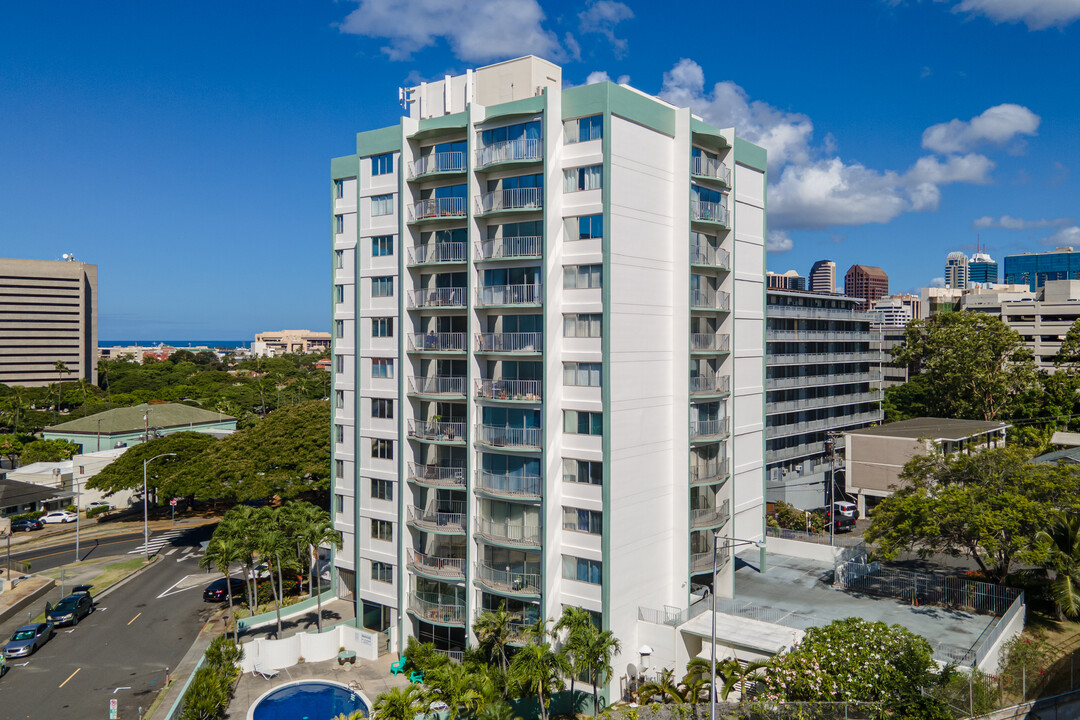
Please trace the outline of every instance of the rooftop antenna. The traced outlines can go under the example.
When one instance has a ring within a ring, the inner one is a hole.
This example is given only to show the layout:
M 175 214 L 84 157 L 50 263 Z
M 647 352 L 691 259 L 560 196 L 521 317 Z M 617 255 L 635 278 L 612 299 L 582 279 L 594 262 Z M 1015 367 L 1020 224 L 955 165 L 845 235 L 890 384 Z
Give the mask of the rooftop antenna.
M 76 260 L 75 256 L 73 254 L 69 253 L 64 253 L 61 258 L 65 261 L 71 262 L 75 262 Z

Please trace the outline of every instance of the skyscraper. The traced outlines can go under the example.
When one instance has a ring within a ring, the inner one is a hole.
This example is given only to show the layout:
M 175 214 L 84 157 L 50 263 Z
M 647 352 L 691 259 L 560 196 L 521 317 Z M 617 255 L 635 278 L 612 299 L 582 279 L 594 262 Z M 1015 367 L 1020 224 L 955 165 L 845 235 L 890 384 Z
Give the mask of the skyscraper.
M 952 252 L 947 257 L 944 273 L 945 285 L 947 288 L 964 290 L 968 288 L 969 279 L 968 272 L 968 258 L 963 252 Z
M 530 56 L 408 89 L 409 112 L 398 125 L 357 134 L 355 154 L 332 159 L 334 302 L 334 518 L 345 544 L 335 558 L 339 595 L 353 599 L 365 627 L 432 642 L 443 651 L 463 650 L 478 614 L 504 606 L 515 618 L 513 642 L 521 642 L 528 622 L 559 615 L 563 605 L 584 607 L 623 642 L 622 664 L 636 659 L 638 606 L 687 605 L 691 583 L 711 583 L 714 537 L 763 538 L 764 238 L 765 151 L 658 99 L 609 82 L 562 89 L 560 67 Z M 727 545 L 721 545 L 717 592 L 730 592 L 732 568 Z M 741 418 L 734 407 L 758 408 Z
M 1072 247 L 1064 247 L 1040 253 L 1027 253 L 1015 255 L 1007 255 L 1004 260 L 1004 283 L 1009 284 L 1027 284 L 1032 291 L 1039 289 L 1049 280 L 1080 279 L 1080 252 L 1074 251 Z
M 968 262 L 968 276 L 969 286 L 994 284 L 998 283 L 998 265 L 988 254 L 979 252 L 973 255 Z
M 767 287 L 771 289 L 779 289 L 801 291 L 807 291 L 807 279 L 801 276 L 794 270 L 790 270 L 783 273 L 766 272 L 766 279 Z
M 855 264 L 845 274 L 845 286 L 844 295 L 864 300 L 858 305 L 857 310 L 861 312 L 867 310 L 874 301 L 889 294 L 888 276 L 880 267 Z
M 819 293 L 835 293 L 836 281 L 836 263 L 830 260 L 819 260 L 814 263 L 809 274 L 809 291 Z

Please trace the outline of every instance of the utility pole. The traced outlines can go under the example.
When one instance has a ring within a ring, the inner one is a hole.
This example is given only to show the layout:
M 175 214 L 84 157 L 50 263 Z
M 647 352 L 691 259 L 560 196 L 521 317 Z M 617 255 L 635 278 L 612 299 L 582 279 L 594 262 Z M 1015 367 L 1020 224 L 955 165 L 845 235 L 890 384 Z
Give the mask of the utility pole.
M 835 495 L 835 471 L 836 445 L 837 441 L 843 434 L 837 431 L 828 431 L 825 443 L 825 448 L 830 460 L 829 467 L 829 480 L 827 486 L 827 515 L 829 522 L 829 526 L 830 546 L 834 545 L 834 541 L 836 520 Z

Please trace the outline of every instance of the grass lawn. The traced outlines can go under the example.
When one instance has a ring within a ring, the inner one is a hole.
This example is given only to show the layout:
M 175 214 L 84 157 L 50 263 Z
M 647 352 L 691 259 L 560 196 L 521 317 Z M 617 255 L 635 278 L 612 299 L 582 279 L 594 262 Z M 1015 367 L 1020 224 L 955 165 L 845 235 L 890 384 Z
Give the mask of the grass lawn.
M 139 556 L 134 558 L 124 558 L 117 560 L 108 560 L 85 562 L 75 568 L 65 568 L 65 586 L 69 588 L 79 584 L 91 584 L 91 596 L 96 597 L 110 587 L 130 575 L 144 565 L 143 557 Z M 41 574 L 59 581 L 61 568 L 56 568 Z M 45 613 L 42 613 L 32 622 L 45 622 Z M 93 569 L 94 563 L 100 566 Z

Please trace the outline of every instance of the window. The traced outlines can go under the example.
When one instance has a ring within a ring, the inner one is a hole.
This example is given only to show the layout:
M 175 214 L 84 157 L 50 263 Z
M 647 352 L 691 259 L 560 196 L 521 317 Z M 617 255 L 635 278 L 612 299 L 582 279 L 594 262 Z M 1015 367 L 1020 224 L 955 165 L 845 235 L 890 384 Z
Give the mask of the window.
M 344 181 L 339 179 L 340 180 L 334 180 L 334 197 L 337 199 L 342 199 L 344 196 Z
M 371 570 L 371 579 L 378 582 L 393 583 L 393 567 L 391 564 L 379 561 L 372 561 Z M 376 522 L 383 522 L 381 521 L 373 521 Z
M 345 370 L 345 357 L 340 355 L 335 357 L 335 369 L 338 374 L 342 374 Z
M 603 115 L 592 116 L 566 121 L 565 125 L 567 137 L 566 141 L 568 144 L 599 139 L 603 137 Z
M 374 398 L 371 402 L 372 414 L 372 418 L 378 418 L 391 419 L 394 417 L 393 410 L 393 399 Z
M 335 320 L 335 338 L 344 338 L 344 320 Z
M 563 530 L 571 530 L 598 535 L 604 531 L 604 514 L 595 510 L 584 510 L 580 508 L 564 507 L 562 511 L 562 522 Z
M 391 521 L 375 520 L 371 520 L 371 538 L 391 542 L 393 541 L 393 527 Z
M 344 395 L 344 391 L 338 389 L 335 393 L 335 407 L 338 409 L 343 409 L 345 404 Z
M 563 386 L 570 386 L 601 387 L 601 375 L 602 363 L 584 363 L 568 362 L 564 363 Z
M 602 413 L 571 410 L 564 410 L 564 432 L 574 434 L 595 435 L 597 436 L 602 435 Z
M 372 217 L 389 215 L 393 213 L 393 194 L 387 194 L 385 195 L 371 196 L 371 213 Z
M 602 462 L 598 461 L 591 461 L 568 458 L 563 458 L 563 480 L 566 482 L 573 482 L 598 485 L 602 485 Z
M 335 286 L 335 303 L 340 304 L 344 302 L 344 297 L 345 293 L 344 289 L 344 285 L 339 284 Z
M 334 250 L 334 265 L 335 269 L 344 269 L 344 250 Z
M 372 361 L 372 378 L 377 378 L 394 379 L 394 363 L 393 359 L 386 359 L 374 358 Z
M 344 431 L 344 426 L 339 424 L 335 424 L 335 441 L 338 443 L 343 443 L 345 434 Z
M 393 501 L 393 484 L 391 480 L 377 479 L 371 479 L 371 498 L 388 501 Z
M 597 214 L 595 215 L 581 216 L 574 218 L 569 218 L 570 227 L 567 232 L 567 238 L 571 240 L 598 239 L 602 238 L 603 234 L 603 214 Z
M 393 297 L 393 276 L 372 277 L 372 297 Z
M 564 170 L 564 192 L 572 192 L 597 189 L 602 188 L 602 165 L 595 165 L 576 168 L 571 168 Z
M 376 176 L 393 173 L 393 153 L 386 153 L 371 157 L 372 167 L 372 175 Z
M 594 265 L 564 266 L 564 288 L 573 289 L 599 288 L 602 287 L 602 264 L 592 264 Z
M 344 215 L 335 215 L 335 232 L 339 234 L 344 232 Z
M 389 460 L 393 460 L 393 441 L 385 439 L 372 439 L 371 444 L 371 454 L 372 458 Z
M 602 562 L 563 555 L 562 560 L 562 578 L 600 585 L 602 582 Z
M 393 317 L 377 317 L 372 319 L 372 337 L 393 337 Z
M 344 461 L 340 460 L 335 460 L 335 477 L 338 479 L 344 479 Z
M 340 494 L 335 494 L 334 499 L 334 503 L 335 511 L 338 515 L 344 513 L 344 496 Z
M 602 314 L 566 314 L 564 317 L 564 337 L 571 338 L 597 338 L 601 337 L 602 322 Z
M 393 236 L 388 235 L 384 236 L 376 236 L 372 238 L 372 255 L 376 257 L 389 256 L 393 255 Z

